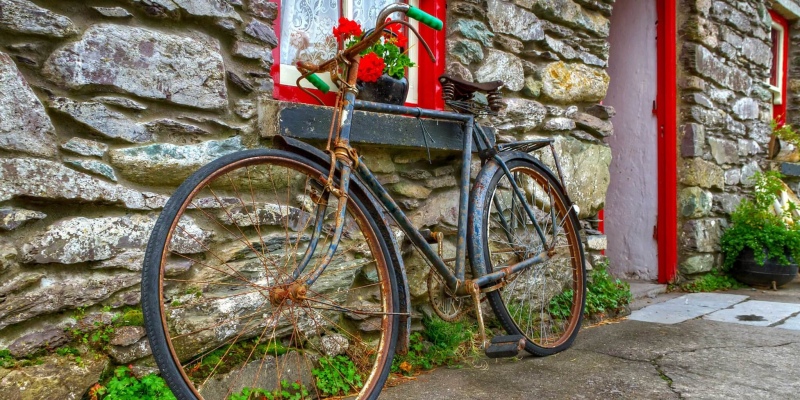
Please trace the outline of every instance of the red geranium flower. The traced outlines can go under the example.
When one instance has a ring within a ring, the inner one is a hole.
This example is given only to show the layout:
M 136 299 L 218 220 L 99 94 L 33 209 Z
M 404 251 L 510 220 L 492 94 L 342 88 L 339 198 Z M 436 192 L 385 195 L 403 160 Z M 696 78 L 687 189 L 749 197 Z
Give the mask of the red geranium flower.
M 355 21 L 342 17 L 339 19 L 339 23 L 338 27 L 333 27 L 333 35 L 338 38 L 343 35 L 342 39 L 344 40 L 352 36 L 359 36 L 362 34 L 362 30 L 359 24 Z
M 363 56 L 360 61 L 358 69 L 358 79 L 359 79 L 365 82 L 376 82 L 383 73 L 385 66 L 384 59 L 373 52 L 370 52 Z
M 403 34 L 402 29 L 403 31 L 403 26 L 397 23 L 393 23 L 386 28 L 391 31 L 395 35 L 388 35 L 390 41 L 396 45 L 401 48 L 405 48 L 408 43 L 408 38 Z M 386 23 L 387 22 L 391 19 L 387 19 Z

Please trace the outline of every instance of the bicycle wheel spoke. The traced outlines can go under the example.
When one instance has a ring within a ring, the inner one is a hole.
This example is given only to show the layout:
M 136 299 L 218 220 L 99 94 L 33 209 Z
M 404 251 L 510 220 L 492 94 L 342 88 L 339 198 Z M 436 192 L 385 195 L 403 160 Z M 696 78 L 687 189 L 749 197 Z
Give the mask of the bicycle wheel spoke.
M 189 179 L 165 206 L 161 221 L 169 226 L 154 230 L 153 239 L 162 243 L 158 254 L 147 254 L 143 276 L 158 293 L 142 296 L 151 311 L 145 319 L 153 338 L 167 346 L 154 346 L 154 356 L 162 371 L 187 396 L 209 399 L 226 399 L 242 392 L 246 386 L 264 393 L 289 392 L 291 396 L 306 391 L 316 398 L 351 394 L 363 399 L 381 388 L 390 367 L 399 307 L 392 288 L 393 271 L 382 249 L 382 236 L 357 196 L 349 195 L 341 240 L 329 262 L 324 258 L 332 244 L 338 198 L 325 192 L 325 172 L 294 155 L 267 150 L 226 156 Z M 347 380 L 342 371 L 337 373 L 348 388 L 336 393 L 319 389 L 311 371 L 322 368 L 320 358 L 341 356 L 357 366 L 361 382 Z M 312 271 L 320 274 L 314 282 L 307 282 Z M 311 244 L 315 229 L 322 227 L 316 234 L 316 245 Z M 167 260 L 172 260 L 172 273 L 167 271 Z M 308 263 L 302 270 L 297 268 L 300 262 Z
M 498 291 L 489 293 L 490 303 L 509 333 L 519 332 L 529 340 L 526 349 L 535 354 L 544 355 L 563 350 L 571 343 L 580 324 L 583 304 L 583 261 L 578 228 L 570 214 L 572 210 L 558 186 L 538 166 L 521 159 L 508 165 L 511 172 L 511 178 L 500 171 L 493 180 L 483 207 L 486 213 L 484 243 L 489 272 L 501 269 L 547 251 L 548 259 L 508 278 L 508 283 Z M 521 196 L 515 192 L 509 179 L 513 179 L 521 192 Z M 525 204 L 537 220 L 532 221 Z

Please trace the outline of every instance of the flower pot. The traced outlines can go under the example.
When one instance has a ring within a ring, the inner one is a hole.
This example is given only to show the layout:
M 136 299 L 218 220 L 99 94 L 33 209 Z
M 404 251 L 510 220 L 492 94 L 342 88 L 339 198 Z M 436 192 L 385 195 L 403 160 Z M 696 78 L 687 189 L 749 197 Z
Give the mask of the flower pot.
M 382 74 L 376 82 L 364 82 L 360 80 L 357 81 L 357 88 L 359 91 L 357 98 L 361 100 L 383 103 L 398 105 L 404 105 L 408 92 L 408 82 L 406 78 L 396 79 L 386 74 Z
M 739 254 L 730 271 L 731 275 L 740 282 L 753 286 L 772 286 L 772 281 L 777 286 L 781 286 L 790 282 L 798 275 L 798 266 L 796 263 L 788 265 L 783 265 L 779 264 L 768 257 L 765 261 L 763 266 L 758 264 L 754 257 L 754 253 L 751 248 L 746 248 Z

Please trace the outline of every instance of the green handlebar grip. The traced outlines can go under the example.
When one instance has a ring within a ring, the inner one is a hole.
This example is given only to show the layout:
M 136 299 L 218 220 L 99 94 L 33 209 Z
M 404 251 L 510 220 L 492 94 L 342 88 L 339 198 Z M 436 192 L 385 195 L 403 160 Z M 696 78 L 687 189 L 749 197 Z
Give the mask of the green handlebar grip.
M 408 16 L 436 30 L 442 30 L 443 24 L 441 20 L 411 5 L 407 13 Z
M 312 73 L 305 78 L 315 87 L 324 93 L 328 93 L 330 90 L 330 86 L 319 77 L 315 74 Z

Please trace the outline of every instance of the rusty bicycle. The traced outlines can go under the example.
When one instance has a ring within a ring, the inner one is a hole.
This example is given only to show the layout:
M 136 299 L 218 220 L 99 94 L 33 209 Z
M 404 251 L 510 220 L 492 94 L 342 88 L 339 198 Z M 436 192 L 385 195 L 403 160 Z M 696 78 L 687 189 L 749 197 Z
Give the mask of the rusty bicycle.
M 399 12 L 439 30 L 442 22 L 409 5 L 398 3 L 382 9 L 374 29 L 355 46 L 339 51 L 336 58 L 319 65 L 297 63 L 303 76 L 322 91 L 329 89 L 314 73 L 329 72 L 340 90 L 326 152 L 289 137 L 276 136 L 274 148 L 243 151 L 224 156 L 199 169 L 179 187 L 164 208 L 151 235 L 142 272 L 142 303 L 151 349 L 162 375 L 178 399 L 277 398 L 319 398 L 337 396 L 376 399 L 388 377 L 395 352 L 406 352 L 411 319 L 411 298 L 396 232 L 388 226 L 392 220 L 407 239 L 420 250 L 432 267 L 427 285 L 435 312 L 444 319 L 454 319 L 473 306 L 487 355 L 494 357 L 515 355 L 523 349 L 540 357 L 567 349 L 575 339 L 582 320 L 585 292 L 584 258 L 576 209 L 565 191 L 551 139 L 497 144 L 475 118 L 501 108 L 500 81 L 476 84 L 445 75 L 440 79 L 450 112 L 356 101 L 356 75 L 361 51 L 379 39 L 388 24 L 402 24 L 419 37 L 417 31 L 404 20 L 387 18 Z M 456 257 L 445 261 L 436 247 L 442 245 L 443 233 L 417 229 L 367 166 L 370 157 L 360 156 L 349 142 L 354 109 L 458 122 L 463 127 Z M 484 295 L 507 334 L 486 342 L 480 297 Z M 549 146 L 554 156 L 556 174 L 529 153 Z M 474 149 L 483 165 L 473 181 L 469 172 Z M 488 97 L 487 105 L 472 100 L 476 91 Z

